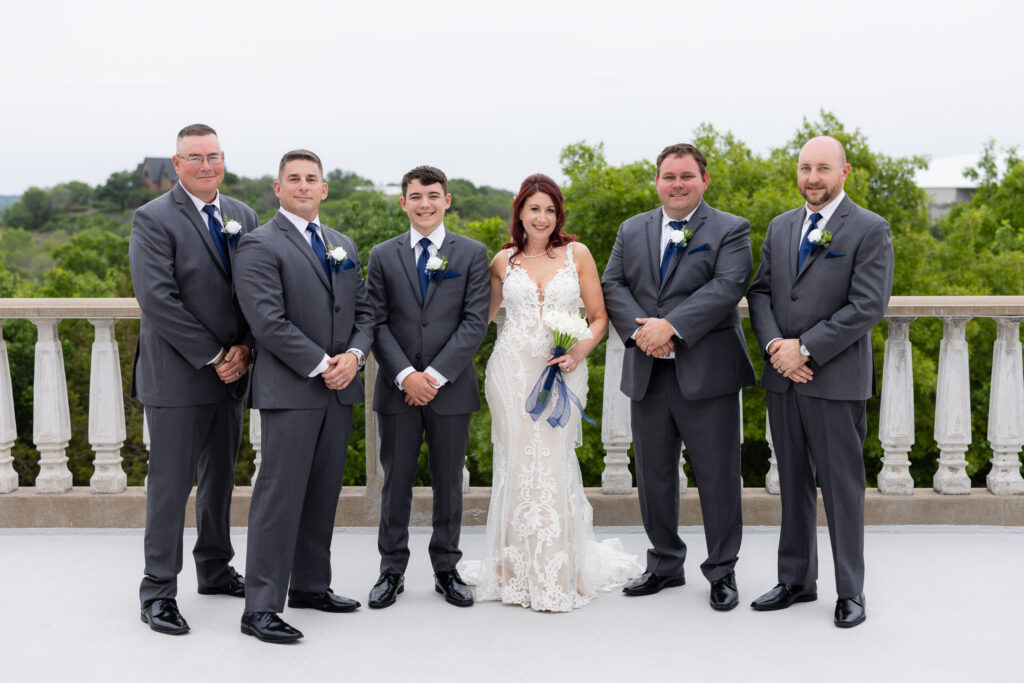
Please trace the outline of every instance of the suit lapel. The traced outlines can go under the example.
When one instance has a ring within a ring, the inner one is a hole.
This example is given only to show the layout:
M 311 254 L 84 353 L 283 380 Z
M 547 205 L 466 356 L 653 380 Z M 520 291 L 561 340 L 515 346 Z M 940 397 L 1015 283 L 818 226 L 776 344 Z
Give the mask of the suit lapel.
M 454 235 L 449 230 L 441 249 L 438 250 L 440 253 L 449 259 L 449 264 L 445 271 L 451 266 L 451 260 L 453 259 L 455 251 L 454 247 L 456 242 Z M 427 294 L 423 303 L 424 308 L 430 302 L 441 283 L 440 281 L 436 282 L 431 278 L 428 282 Z M 444 277 L 442 273 L 442 281 Z
M 292 223 L 280 213 L 275 215 L 274 222 L 278 229 L 282 231 L 285 237 L 302 255 L 314 270 L 322 284 L 333 294 L 332 283 L 328 281 L 327 277 L 320 262 L 314 253 L 310 244 L 306 242 Z
M 647 242 L 649 251 L 649 261 L 653 281 L 660 286 L 660 272 L 662 253 L 660 244 L 661 239 L 663 212 L 660 208 L 651 213 L 648 219 L 646 227 Z
M 802 229 L 806 216 L 806 210 L 802 207 L 794 212 L 786 227 L 787 229 L 785 240 L 787 247 L 786 253 L 788 257 L 787 262 L 791 275 L 791 280 L 795 282 L 798 276 L 798 258 L 799 247 L 802 236 Z
M 178 209 L 191 224 L 197 232 L 200 239 L 206 247 L 209 256 L 226 281 L 228 276 L 207 225 L 196 210 L 195 206 L 191 199 L 180 185 L 175 185 L 172 191 Z M 222 218 L 223 216 L 223 205 L 222 207 Z
M 418 275 L 416 271 L 416 262 L 414 249 L 410 246 L 409 235 L 408 231 L 395 239 L 395 255 L 406 275 L 417 301 L 423 303 L 420 296 L 420 291 Z
M 699 207 L 685 227 L 691 231 L 692 235 L 690 242 L 687 246 L 687 250 L 695 246 L 694 242 L 698 232 L 705 222 L 709 215 L 707 205 L 702 201 Z M 669 280 L 685 254 L 685 250 L 683 253 L 676 252 L 669 264 L 662 286 Z M 659 265 L 659 274 L 660 272 L 660 263 Z

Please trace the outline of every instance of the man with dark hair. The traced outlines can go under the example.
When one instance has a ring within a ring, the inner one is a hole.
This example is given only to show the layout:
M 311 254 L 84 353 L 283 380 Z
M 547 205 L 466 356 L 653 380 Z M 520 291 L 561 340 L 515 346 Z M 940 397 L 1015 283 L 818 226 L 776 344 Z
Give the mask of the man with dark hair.
M 241 435 L 243 399 L 247 390 L 251 336 L 232 287 L 232 263 L 238 238 L 258 225 L 257 215 L 251 208 L 218 192 L 225 173 L 224 156 L 216 132 L 207 125 L 193 124 L 179 131 L 173 164 L 180 181 L 170 191 L 136 210 L 128 251 L 134 288 L 142 313 L 131 391 L 143 403 L 151 439 L 148 479 L 144 577 L 140 587 L 143 620 L 156 632 L 181 635 L 190 629 L 176 607 L 177 576 L 182 567 L 182 546 L 186 504 L 198 472 L 196 504 L 197 541 L 193 551 L 200 593 L 244 596 L 244 580 L 229 564 L 234 553 L 231 544 L 229 514 L 235 466 Z
M 775 217 L 768 227 L 759 268 L 748 295 L 751 323 L 766 360 L 762 381 L 780 477 L 782 513 L 778 551 L 778 585 L 751 604 L 756 611 L 772 611 L 817 599 L 817 480 L 821 487 L 832 548 L 837 594 L 834 624 L 847 629 L 865 621 L 864 576 L 864 528 L 865 472 L 862 449 L 866 433 L 866 399 L 875 393 L 871 329 L 883 319 L 893 285 L 894 259 L 890 227 L 883 218 L 855 204 L 842 189 L 850 170 L 841 142 L 825 135 L 810 140 L 801 149 L 797 164 L 797 186 L 807 204 Z
M 319 157 L 306 149 L 285 153 L 274 188 L 281 208 L 272 220 L 247 236 L 239 244 L 235 277 L 239 300 L 252 329 L 256 345 L 252 397 L 253 407 L 260 410 L 263 444 L 261 469 L 253 491 L 248 527 L 246 608 L 241 620 L 241 632 L 269 643 L 297 641 L 303 634 L 279 618 L 287 595 L 289 607 L 349 613 L 361 605 L 331 591 L 331 543 L 353 417 L 353 405 L 364 398 L 359 372 L 372 343 L 372 318 L 361 273 L 357 248 L 349 237 L 320 224 L 318 208 L 328 191 Z
M 421 442 L 426 438 L 433 493 L 433 534 L 428 547 L 438 590 L 451 605 L 470 606 L 474 597 L 457 572 L 462 510 L 462 480 L 471 414 L 481 407 L 474 357 L 487 329 L 490 289 L 488 255 L 483 244 L 446 230 L 443 223 L 444 213 L 452 205 L 445 174 L 434 167 L 420 166 L 403 176 L 401 205 L 410 218 L 410 231 L 374 247 L 369 260 L 367 287 L 374 314 L 374 353 L 379 363 L 373 406 L 379 417 L 381 461 L 384 471 L 378 544 L 381 556 L 380 577 L 368 596 L 370 608 L 382 608 L 393 604 L 404 587 L 404 572 L 409 560 L 408 535 L 412 497 Z
M 742 536 L 739 390 L 755 381 L 736 307 L 748 285 L 752 267 L 748 220 L 709 207 L 702 197 L 709 183 L 705 156 L 689 144 L 668 146 L 659 156 L 655 180 L 662 207 L 630 218 L 621 225 L 602 281 L 609 318 L 626 346 L 620 389 L 630 398 L 637 476 L 643 524 L 653 547 L 647 553 L 647 572 L 623 589 L 628 596 L 649 595 L 685 583 L 683 566 L 688 548 L 679 536 L 679 492 L 678 467 L 681 445 L 685 443 L 700 499 L 709 558 L 700 567 L 711 584 L 710 606 L 717 610 L 731 610 L 739 602 L 734 571 Z

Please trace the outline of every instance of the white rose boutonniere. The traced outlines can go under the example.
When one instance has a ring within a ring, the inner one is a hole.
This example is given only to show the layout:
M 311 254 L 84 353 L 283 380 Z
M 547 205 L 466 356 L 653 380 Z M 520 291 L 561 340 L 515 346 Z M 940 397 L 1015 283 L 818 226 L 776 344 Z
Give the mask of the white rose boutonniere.
M 447 257 L 437 251 L 429 257 L 425 266 L 424 271 L 429 280 L 439 283 L 443 280 L 461 277 L 460 273 L 448 268 L 449 261 Z
M 234 248 L 243 230 L 242 224 L 238 221 L 231 218 L 227 218 L 221 232 L 228 241 L 231 247 Z
M 334 272 L 347 271 L 355 266 L 354 262 L 348 257 L 347 251 L 343 247 L 333 245 L 328 242 L 327 249 L 327 256 Z
M 827 246 L 831 243 L 833 236 L 831 232 L 823 228 L 814 228 L 808 235 L 808 241 L 818 247 Z

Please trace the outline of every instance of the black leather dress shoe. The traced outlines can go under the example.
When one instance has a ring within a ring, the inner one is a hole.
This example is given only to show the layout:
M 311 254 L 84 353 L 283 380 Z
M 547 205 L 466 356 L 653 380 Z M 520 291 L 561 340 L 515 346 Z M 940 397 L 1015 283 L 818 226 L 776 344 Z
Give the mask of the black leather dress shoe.
M 816 583 L 812 583 L 805 585 L 778 584 L 773 589 L 761 596 L 750 604 L 753 609 L 759 611 L 770 611 L 784 609 L 798 602 L 809 602 L 817 600 Z
M 474 599 L 472 592 L 455 569 L 435 573 L 435 591 L 443 595 L 446 601 L 450 604 L 461 607 L 467 607 L 473 605 Z
M 179 635 L 187 633 L 190 629 L 189 625 L 179 612 L 175 599 L 155 599 L 146 604 L 141 611 L 141 620 L 149 625 L 152 630 L 161 633 L 173 635 Z
M 853 598 L 841 598 L 837 600 L 834 618 L 834 622 L 837 627 L 844 628 L 853 628 L 866 620 L 866 600 L 863 593 L 858 596 Z
M 352 599 L 334 594 L 329 587 L 327 590 L 318 593 L 294 590 L 289 590 L 288 608 L 309 608 L 327 612 L 342 613 L 356 611 L 362 604 Z
M 673 576 L 663 576 L 655 574 L 651 572 L 645 572 L 634 581 L 623 587 L 623 594 L 631 596 L 638 596 L 651 595 L 660 592 L 662 589 L 670 587 L 681 586 L 685 584 L 685 579 L 683 573 Z
M 303 637 L 302 633 L 285 622 L 275 612 L 245 612 L 241 619 L 241 633 L 251 635 L 264 642 L 273 643 L 286 643 L 295 641 Z
M 390 573 L 381 574 L 377 582 L 371 590 L 369 596 L 368 604 L 370 608 L 383 608 L 392 605 L 396 600 L 397 594 L 404 592 L 404 576 L 400 574 Z
M 721 611 L 728 611 L 736 607 L 738 603 L 738 594 L 734 572 L 731 572 L 725 576 L 711 582 L 710 601 L 710 605 L 713 609 Z
M 215 586 L 199 587 L 198 592 L 204 595 L 214 595 L 221 594 L 236 597 L 245 597 L 245 578 L 232 567 L 228 566 L 229 579 L 226 583 L 220 586 Z

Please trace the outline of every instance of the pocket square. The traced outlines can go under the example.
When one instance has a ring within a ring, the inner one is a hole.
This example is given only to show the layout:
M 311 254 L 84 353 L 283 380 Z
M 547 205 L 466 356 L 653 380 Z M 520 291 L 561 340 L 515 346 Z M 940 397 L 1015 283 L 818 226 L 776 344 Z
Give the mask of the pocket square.
M 444 271 L 439 270 L 431 271 L 427 278 L 431 279 L 438 284 L 442 280 L 451 279 L 461 277 L 461 274 L 451 269 Z
M 847 256 L 843 253 L 832 252 L 834 251 L 828 251 L 825 256 L 825 259 L 838 258 Z
M 694 248 L 687 252 L 687 254 L 693 254 L 709 250 L 709 246 L 707 242 L 703 244 Z
M 351 259 L 347 258 L 342 261 L 336 261 L 332 263 L 332 268 L 334 273 L 343 272 L 347 271 L 355 267 L 355 263 Z

